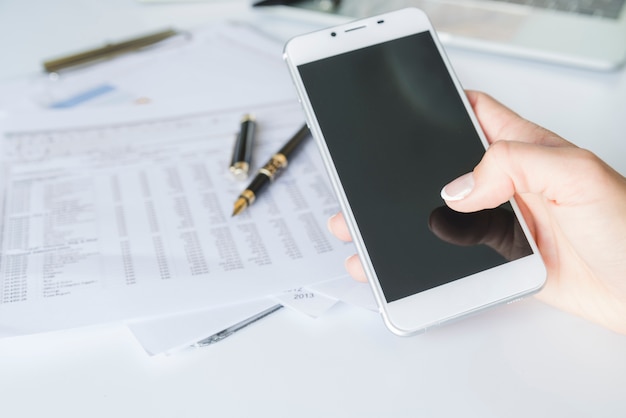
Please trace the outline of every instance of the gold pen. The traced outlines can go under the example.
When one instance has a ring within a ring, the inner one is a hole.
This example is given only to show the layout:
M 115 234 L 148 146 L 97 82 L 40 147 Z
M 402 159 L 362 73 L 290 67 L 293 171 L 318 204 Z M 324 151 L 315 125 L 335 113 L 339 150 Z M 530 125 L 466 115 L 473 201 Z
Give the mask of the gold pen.
M 306 124 L 301 127 L 281 149 L 271 157 L 269 161 L 260 169 L 255 177 L 245 190 L 239 195 L 234 205 L 232 216 L 235 216 L 242 212 L 255 201 L 256 197 L 287 166 L 289 160 L 295 151 L 303 141 L 311 135 L 309 129 Z
M 72 67 L 82 65 L 134 51 L 160 42 L 182 33 L 173 29 L 168 29 L 159 32 L 143 36 L 118 43 L 111 43 L 101 47 L 59 58 L 44 61 L 43 65 L 46 72 L 52 73 Z

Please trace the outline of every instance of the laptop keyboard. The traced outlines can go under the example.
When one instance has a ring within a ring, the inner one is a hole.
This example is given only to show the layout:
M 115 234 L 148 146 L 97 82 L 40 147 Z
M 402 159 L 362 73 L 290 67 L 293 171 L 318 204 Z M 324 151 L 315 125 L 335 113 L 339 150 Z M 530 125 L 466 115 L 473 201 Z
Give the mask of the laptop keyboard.
M 567 12 L 596 16 L 604 18 L 617 19 L 626 1 L 626 0 L 496 0 L 502 2 L 526 5 L 532 7 L 556 10 L 556 11 Z

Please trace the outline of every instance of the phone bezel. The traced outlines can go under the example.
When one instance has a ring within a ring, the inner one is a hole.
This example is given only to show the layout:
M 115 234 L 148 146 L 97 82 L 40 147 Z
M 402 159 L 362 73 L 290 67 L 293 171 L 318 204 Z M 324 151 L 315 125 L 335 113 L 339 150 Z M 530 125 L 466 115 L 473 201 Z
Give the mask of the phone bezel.
M 297 67 L 304 64 L 413 34 L 429 31 L 477 132 L 485 148 L 488 144 L 476 117 L 429 20 L 420 9 L 408 8 L 325 29 L 293 38 L 285 46 L 284 55 L 306 116 L 307 121 L 320 151 L 332 185 L 337 196 L 381 313 L 388 328 L 397 335 L 409 335 L 474 312 L 528 295 L 541 289 L 545 281 L 546 271 L 541 257 L 515 202 L 510 201 L 533 250 L 531 255 L 392 302 L 387 302 L 371 261 L 335 167 L 333 159 L 326 144 Z

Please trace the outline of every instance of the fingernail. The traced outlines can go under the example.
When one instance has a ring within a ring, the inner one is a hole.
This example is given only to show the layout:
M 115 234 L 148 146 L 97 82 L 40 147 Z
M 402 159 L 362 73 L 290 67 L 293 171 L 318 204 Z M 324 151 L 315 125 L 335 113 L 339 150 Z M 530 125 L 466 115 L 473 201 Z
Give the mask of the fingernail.
M 457 201 L 462 199 L 466 197 L 473 190 L 474 186 L 474 180 L 473 173 L 471 172 L 466 174 L 459 177 L 448 184 L 441 190 L 441 196 L 444 200 L 449 201 Z
M 337 213 L 331 216 L 327 219 L 327 224 L 326 224 L 328 231 L 332 232 L 331 224 L 333 220 L 338 214 Z

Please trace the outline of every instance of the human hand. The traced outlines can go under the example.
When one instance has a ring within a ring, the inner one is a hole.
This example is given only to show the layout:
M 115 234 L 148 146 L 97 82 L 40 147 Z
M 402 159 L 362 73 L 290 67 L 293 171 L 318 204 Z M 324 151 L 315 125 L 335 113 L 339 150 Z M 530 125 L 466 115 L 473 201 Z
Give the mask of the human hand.
M 546 264 L 548 275 L 546 284 L 536 297 L 565 311 L 578 315 L 620 333 L 626 334 L 626 179 L 590 152 L 577 147 L 557 135 L 522 118 L 487 95 L 476 92 L 466 93 L 491 146 L 472 173 L 465 174 L 444 187 L 442 193 L 447 205 L 458 212 L 472 212 L 488 208 L 494 208 L 511 198 L 515 197 Z M 342 215 L 338 214 L 329 220 L 329 228 L 340 239 L 349 240 L 350 236 Z M 346 262 L 347 271 L 358 280 L 367 280 L 357 256 L 352 256 Z

